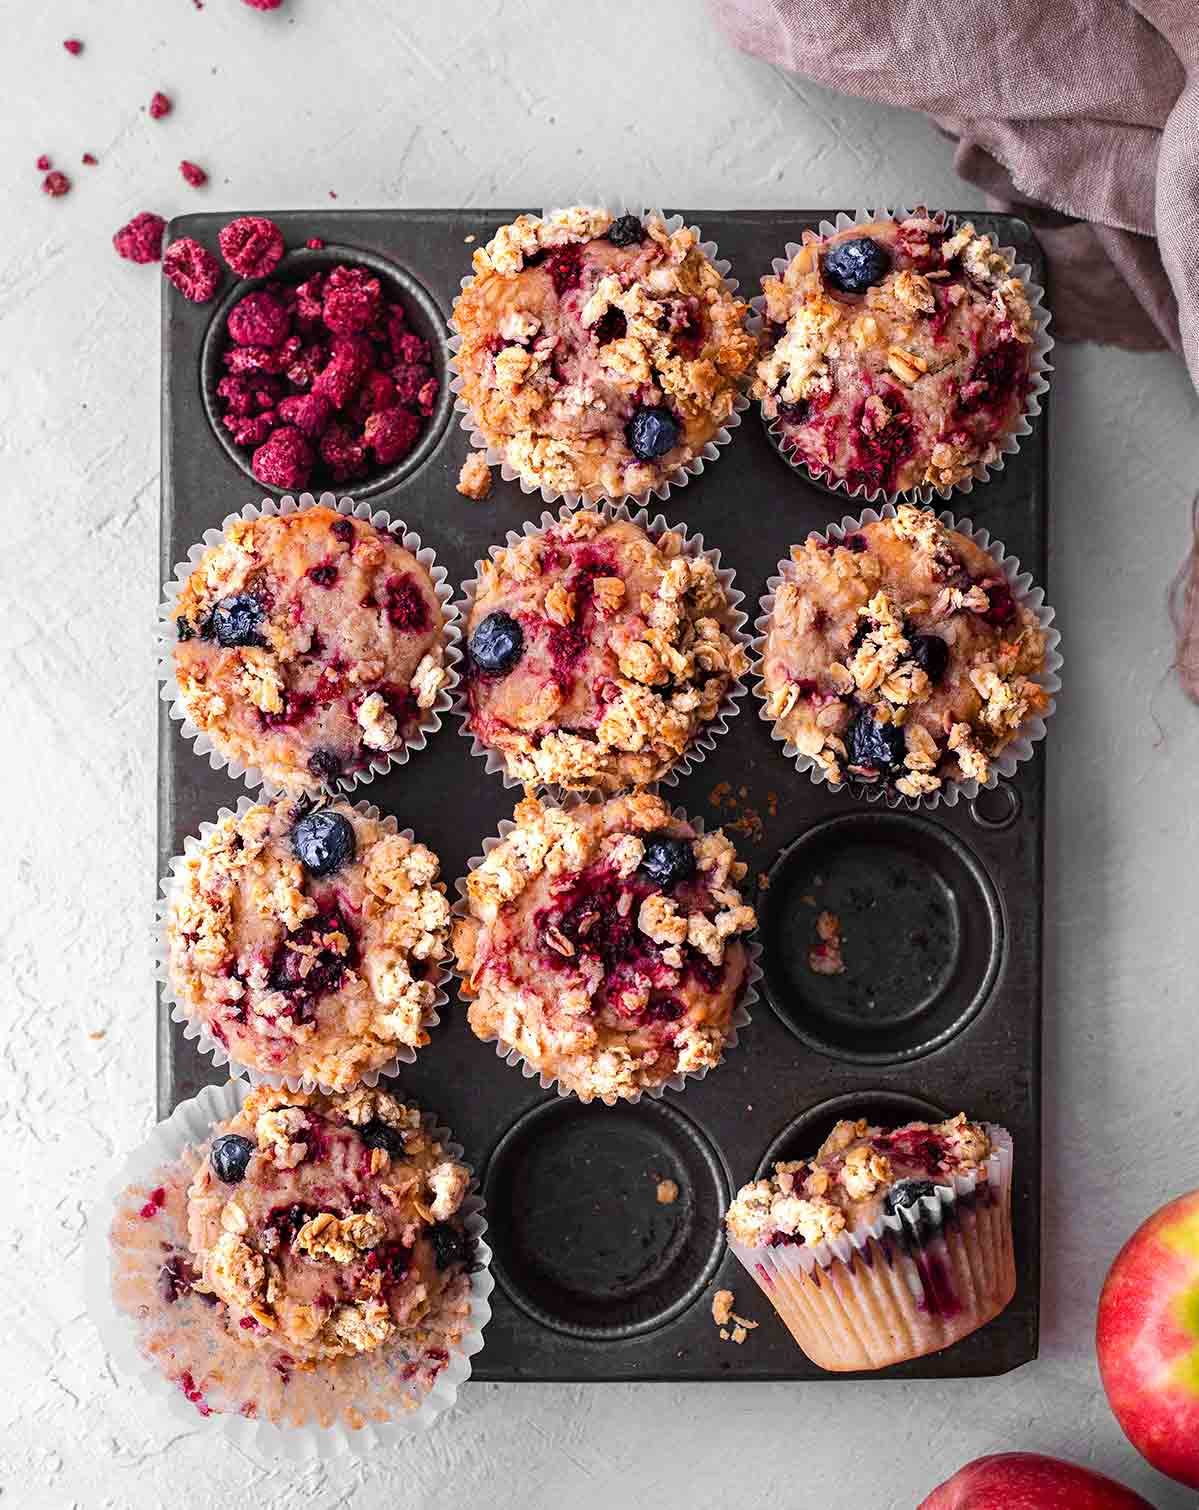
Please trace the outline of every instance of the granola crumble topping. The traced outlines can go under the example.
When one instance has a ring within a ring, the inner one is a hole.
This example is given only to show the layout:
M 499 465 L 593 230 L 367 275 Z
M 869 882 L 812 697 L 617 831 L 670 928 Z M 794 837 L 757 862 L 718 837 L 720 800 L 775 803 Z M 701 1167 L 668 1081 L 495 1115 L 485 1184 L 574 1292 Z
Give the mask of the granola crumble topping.
M 754 911 L 740 900 L 745 868 L 720 830 L 701 836 L 654 794 L 639 792 L 600 803 L 580 803 L 566 811 L 529 795 L 515 808 L 515 827 L 468 877 L 467 914 L 454 926 L 454 945 L 472 1030 L 483 1040 L 497 1039 L 585 1100 L 599 1097 L 609 1102 L 719 1062 L 749 969 L 744 935 L 756 926 Z M 681 866 L 673 880 L 656 879 L 653 867 L 668 862 Z

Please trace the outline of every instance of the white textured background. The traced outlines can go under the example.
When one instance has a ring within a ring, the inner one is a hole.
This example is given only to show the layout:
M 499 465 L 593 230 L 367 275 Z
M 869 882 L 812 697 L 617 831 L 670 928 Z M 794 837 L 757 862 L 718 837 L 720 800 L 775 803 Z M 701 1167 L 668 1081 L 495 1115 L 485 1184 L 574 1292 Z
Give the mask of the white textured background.
M 449 1428 L 370 1462 L 297 1470 L 213 1448 L 205 1430 L 164 1432 L 143 1398 L 112 1373 L 80 1302 L 80 1234 L 97 1176 L 146 1132 L 153 1108 L 151 988 L 143 949 L 154 879 L 154 687 L 148 628 L 156 600 L 158 461 L 157 270 L 119 262 L 108 238 L 134 211 L 320 204 L 355 206 L 566 202 L 595 188 L 701 207 L 824 205 L 915 199 L 968 207 L 979 199 L 953 177 L 948 146 L 920 121 L 828 95 L 733 54 L 687 0 L 572 5 L 561 0 L 293 1 L 265 16 L 233 0 L 0 1 L 0 176 L 7 205 L 0 254 L 0 600 L 3 905 L 0 1026 L 0 1266 L 0 1506 L 61 1507 L 507 1507 L 599 1510 L 636 1501 L 664 1510 L 758 1504 L 909 1509 L 946 1472 L 981 1452 L 1027 1447 L 1073 1456 L 1120 1476 L 1165 1509 L 1194 1502 L 1143 1466 L 1122 1438 L 1099 1392 L 1091 1344 L 1094 1304 L 1107 1262 L 1133 1225 L 1163 1199 L 1199 1183 L 1199 1100 L 1195 1097 L 1194 774 L 1199 764 L 1199 716 L 1172 684 L 1164 586 L 1185 551 L 1189 497 L 1199 478 L 1198 404 L 1176 360 L 1058 347 L 1053 413 L 1053 544 L 1049 590 L 1066 633 L 1067 687 L 1051 738 L 1045 1322 L 1042 1359 L 1009 1377 L 978 1383 L 546 1387 L 470 1386 Z M 68 199 L 45 199 L 33 161 L 45 150 L 75 181 Z M 213 184 L 197 194 L 176 173 L 182 156 L 207 166 Z M 174 115 L 154 124 L 141 108 L 159 86 L 176 98 Z M 72 33 L 88 44 L 77 60 L 59 46 Z

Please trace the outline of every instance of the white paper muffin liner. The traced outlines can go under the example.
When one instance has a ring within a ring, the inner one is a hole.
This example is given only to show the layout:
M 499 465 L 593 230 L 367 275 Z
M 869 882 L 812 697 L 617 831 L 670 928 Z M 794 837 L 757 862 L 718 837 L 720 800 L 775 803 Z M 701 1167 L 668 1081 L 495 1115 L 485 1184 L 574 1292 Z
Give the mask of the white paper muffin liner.
M 160 695 L 184 739 L 194 742 L 196 756 L 206 757 L 213 770 L 225 769 L 231 778 L 242 780 L 252 791 L 260 787 L 271 796 L 289 790 L 257 769 L 225 754 L 206 733 L 200 731 L 189 718 L 178 694 L 174 662 L 176 604 L 180 593 L 205 552 L 220 543 L 230 525 L 240 519 L 249 520 L 267 516 L 288 516 L 320 505 L 364 521 L 391 535 L 421 563 L 431 579 L 444 616 L 445 667 L 449 675 L 432 708 L 424 711 L 416 733 L 393 751 L 376 753 L 368 765 L 337 780 L 338 795 L 346 795 L 407 762 L 413 753 L 424 750 L 430 737 L 440 729 L 458 683 L 461 636 L 445 567 L 436 564 L 436 552 L 402 521 L 351 497 L 339 498 L 327 491 L 318 498 L 307 492 L 299 496 L 265 497 L 226 517 L 218 528 L 206 530 L 202 539 L 190 548 L 186 560 L 176 564 L 174 577 L 164 585 L 163 600 L 158 609 L 155 644 Z
M 1041 399 L 1049 387 L 1049 375 L 1054 369 L 1047 358 L 1055 343 L 1047 328 L 1052 317 L 1044 302 L 1045 288 L 1034 281 L 1030 264 L 1018 262 L 1014 247 L 1002 246 L 995 248 L 1011 262 L 1013 275 L 1021 279 L 1036 324 L 1031 351 L 1029 384 L 1023 413 L 1012 430 L 999 440 L 1000 455 L 991 462 L 978 461 L 967 478 L 946 488 L 927 484 L 906 490 L 891 491 L 859 485 L 850 489 L 844 479 L 834 479 L 812 472 L 803 461 L 797 460 L 782 447 L 780 420 L 769 420 L 759 405 L 760 415 L 775 451 L 788 466 L 807 481 L 831 493 L 838 493 L 870 503 L 927 502 L 937 495 L 944 500 L 956 493 L 970 494 L 976 481 L 982 482 L 1005 469 L 1006 458 L 1019 452 L 1021 439 L 1032 432 L 1032 420 L 1041 414 Z M 856 225 L 891 219 L 901 221 L 917 211 L 906 208 L 890 209 L 880 208 L 837 213 L 834 221 L 822 220 L 815 231 L 804 230 L 800 243 L 787 242 L 782 257 L 771 260 L 774 275 L 781 278 L 792 259 L 809 243 Z M 749 301 L 757 320 L 764 324 L 765 297 L 761 293 Z M 955 232 L 963 218 L 934 211 L 933 216 Z
M 961 797 L 971 801 L 983 789 L 995 789 L 1001 777 L 1011 778 L 1020 764 L 1033 756 L 1035 744 L 1046 737 L 1047 721 L 1057 707 L 1055 695 L 1061 688 L 1061 632 L 1054 626 L 1055 610 L 1046 604 L 1043 588 L 1033 586 L 1032 573 L 1022 572 L 1017 558 L 1007 554 L 1005 545 L 967 519 L 959 520 L 946 511 L 938 515 L 942 524 L 968 538 L 988 554 L 1006 578 L 1014 601 L 1033 613 L 1045 637 L 1045 660 L 1043 670 L 1030 678 L 1052 695 L 1045 713 L 1026 720 L 1019 734 L 997 755 L 991 758 L 988 780 L 945 781 L 939 790 L 912 799 L 890 789 L 885 782 L 844 781 L 831 787 L 872 802 L 884 799 L 889 807 L 906 807 L 911 810 L 936 808 L 941 802 L 952 808 Z M 791 556 L 779 561 L 777 573 L 768 579 L 755 624 L 756 637 L 752 643 L 754 694 L 759 700 L 758 717 L 770 726 L 771 738 L 783 746 L 782 753 L 817 785 L 829 781 L 823 769 L 788 740 L 768 713 L 764 666 L 765 646 L 778 589 L 790 574 Z M 846 516 L 838 523 L 830 524 L 824 532 L 810 531 L 805 538 L 837 542 L 871 524 L 895 516 L 896 508 L 890 503 L 878 511 L 869 508 L 856 518 Z
M 273 1458 L 301 1461 L 371 1453 L 425 1430 L 455 1403 L 460 1386 L 471 1376 L 473 1356 L 484 1346 L 483 1330 L 492 1315 L 488 1298 L 495 1284 L 490 1272 L 491 1251 L 483 1239 L 487 1226 L 475 1180 L 461 1209 L 466 1230 L 475 1240 L 476 1271 L 470 1277 L 469 1311 L 462 1328 L 463 1336 L 420 1405 L 392 1421 L 370 1420 L 353 1431 L 341 1420 L 327 1427 L 312 1423 L 284 1426 L 230 1412 L 201 1416 L 178 1387 L 140 1347 L 137 1318 L 119 1309 L 112 1292 L 114 1250 L 109 1235 L 120 1197 L 126 1188 L 150 1177 L 208 1139 L 213 1125 L 235 1115 L 250 1089 L 243 1081 L 205 1087 L 195 1098 L 182 1102 L 112 1174 L 90 1211 L 84 1238 L 84 1276 L 86 1304 L 105 1350 L 121 1371 L 138 1380 L 161 1406 L 164 1426 L 194 1432 L 199 1426 L 243 1447 Z M 445 1144 L 449 1158 L 460 1159 L 463 1151 L 429 1113 L 423 1116 L 424 1127 Z
M 605 1105 L 634 1104 L 644 1095 L 659 1100 L 667 1090 L 682 1091 L 688 1081 L 702 1081 L 711 1070 L 719 1069 L 730 1051 L 738 1046 L 740 1032 L 751 1022 L 750 1008 L 760 998 L 757 986 L 763 974 L 760 964 L 762 945 L 754 935 L 747 940 L 748 968 L 740 999 L 733 1009 L 721 1057 L 717 1064 L 694 1071 L 677 1072 L 657 1086 L 639 1088 L 629 1096 L 595 1097 Z M 524 1078 L 538 1077 L 541 1090 L 555 1089 L 560 1098 L 577 1097 L 577 1091 L 561 1084 L 557 1078 L 532 1065 L 518 1049 L 497 1038 L 481 1040 L 495 1043 L 496 1055 L 512 1067 L 519 1067 Z M 497 834 L 483 840 L 482 852 L 468 859 L 468 875 L 476 869 L 490 853 L 516 826 L 512 819 L 502 819 Z M 455 921 L 470 916 L 466 876 L 456 882 L 457 899 L 451 909 Z M 680 805 L 672 808 L 672 816 L 691 825 L 698 837 L 706 832 L 703 818 L 690 816 Z M 556 804 L 568 810 L 580 805 L 612 799 L 572 793 Z M 455 959 L 450 963 L 453 974 L 465 985 L 465 979 Z M 551 803 L 554 795 L 545 788 L 538 788 L 538 793 Z M 469 1005 L 469 999 L 463 994 L 462 1000 Z
M 188 859 L 199 853 L 202 844 L 227 817 L 240 819 L 264 797 L 258 797 L 242 796 L 233 809 L 221 807 L 215 820 L 202 822 L 197 834 L 186 837 L 183 854 L 171 858 L 166 875 L 160 879 L 155 907 L 152 942 L 153 974 L 159 986 L 163 1006 L 169 1009 L 171 1020 L 182 1025 L 184 1038 L 193 1043 L 197 1053 L 211 1056 L 214 1069 L 226 1068 L 229 1075 L 249 1082 L 297 1091 L 319 1090 L 328 1094 L 340 1094 L 353 1087 L 342 1087 L 340 1091 L 309 1076 L 285 1075 L 264 1071 L 231 1059 L 227 1049 L 177 996 L 171 979 L 167 927 L 171 902 Z M 381 1077 L 391 1078 L 401 1073 L 403 1066 L 415 1061 L 418 1051 L 409 1045 L 399 1045 L 395 1056 L 375 1069 L 361 1075 L 354 1084 L 375 1087 Z M 436 990 L 432 1013 L 423 1026 L 430 1031 L 440 1023 L 439 1009 L 449 1002 L 447 986 L 451 978 L 447 957 L 432 980 Z M 417 838 L 411 828 L 399 830 L 395 817 L 381 814 L 378 808 L 361 799 L 351 806 L 366 819 L 381 820 L 383 831 L 413 841 Z
M 691 534 L 686 523 L 669 524 L 661 513 L 651 519 L 646 509 L 602 499 L 586 507 L 610 520 L 630 521 L 651 536 L 669 531 L 682 537 L 681 554 L 693 560 L 703 557 L 710 562 L 724 591 L 729 610 L 726 634 L 748 652 L 753 644 L 745 629 L 749 616 L 738 607 L 746 596 L 735 587 L 735 570 L 721 566 L 721 550 L 705 547 L 703 534 Z M 728 729 L 729 721 L 742 711 L 738 701 L 746 692 L 745 678 L 732 678 L 714 718 L 701 726 L 678 761 L 652 785 L 672 786 L 703 762 Z M 487 773 L 500 775 L 505 787 L 518 788 L 526 784 L 509 774 L 502 752 L 483 744 L 470 727 L 469 687 L 465 664 L 451 706 L 460 723 L 458 734 L 471 742 L 471 754 L 484 760 Z M 563 504 L 556 515 L 543 511 L 539 522 L 526 521 L 519 532 L 509 529 L 504 540 L 509 549 L 522 539 L 541 536 L 563 523 L 575 510 L 575 505 Z M 483 562 L 476 562 L 474 575 L 463 582 L 453 606 L 463 640 L 463 654 L 465 662 L 468 621 L 478 584 L 478 571 Z M 545 788 L 556 796 L 565 795 L 565 790 L 552 783 Z M 488 548 L 493 561 L 502 546 Z M 612 795 L 595 792 L 594 796 Z
M 989 1191 L 986 1220 L 960 1207 L 984 1182 L 974 1175 L 954 1175 L 952 1184 L 937 1184 L 936 1193 L 820 1243 L 748 1246 L 729 1238 L 731 1250 L 813 1362 L 832 1371 L 877 1369 L 943 1349 L 973 1332 L 1000 1313 L 1011 1300 L 1015 1286 L 1010 1207 L 1013 1163 L 1012 1139 L 1004 1128 L 983 1124 L 993 1143 L 984 1181 Z M 957 1310 L 948 1314 L 936 1302 L 936 1280 L 912 1258 L 909 1246 L 935 1262 L 942 1282 L 952 1286 Z
M 544 483 L 539 485 L 530 482 L 508 463 L 504 450 L 489 443 L 477 426 L 462 395 L 463 379 L 457 369 L 457 355 L 461 347 L 461 338 L 451 327 L 449 368 L 454 375 L 449 385 L 454 397 L 454 410 L 459 416 L 459 427 L 469 434 L 472 446 L 483 453 L 489 467 L 499 466 L 502 479 L 507 482 L 517 481 L 524 495 L 539 493 L 546 505 L 563 501 L 572 508 L 582 502 L 596 502 L 604 496 L 600 490 L 589 490 L 585 493 L 557 490 Z M 750 402 L 742 391 L 736 398 L 733 412 L 700 453 L 654 487 L 637 494 L 624 494 L 627 501 L 647 507 L 651 497 L 665 503 L 673 488 L 682 488 L 694 477 L 701 475 L 706 465 L 717 460 L 721 449 L 728 445 Z M 614 197 L 606 201 L 595 200 L 590 207 L 597 207 L 602 202 L 616 218 L 629 213 L 660 218 L 671 235 L 685 224 L 682 214 L 667 216 L 660 210 L 640 207 Z M 689 229 L 696 235 L 698 246 L 713 264 L 731 293 L 739 287 L 738 279 L 729 276 L 732 263 L 719 257 L 717 243 L 703 239 L 699 226 L 691 225 Z M 569 206 L 555 206 L 537 213 L 544 219 Z M 460 288 L 465 289 L 474 282 L 473 274 L 460 279 Z

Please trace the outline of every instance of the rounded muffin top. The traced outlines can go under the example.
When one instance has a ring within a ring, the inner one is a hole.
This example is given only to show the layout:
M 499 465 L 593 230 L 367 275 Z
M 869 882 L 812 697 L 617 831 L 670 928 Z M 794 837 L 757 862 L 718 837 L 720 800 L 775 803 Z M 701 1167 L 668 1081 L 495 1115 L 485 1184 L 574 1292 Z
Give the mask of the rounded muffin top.
M 584 1099 L 616 1100 L 720 1062 L 733 1011 L 746 985 L 750 958 L 744 935 L 757 925 L 738 888 L 746 869 L 721 831 L 700 835 L 654 794 L 637 793 L 565 810 L 528 797 L 515 808 L 515 825 L 466 880 L 467 914 L 454 925 L 454 945 L 473 1032 L 518 1050 L 528 1063 Z
M 862 527 L 839 543 L 814 537 L 793 549 L 765 627 L 760 666 L 767 713 L 787 740 L 818 763 L 831 783 L 850 778 L 892 784 L 903 796 L 916 797 L 937 791 L 946 781 L 989 780 L 991 760 L 1015 738 L 1028 720 L 1047 711 L 1050 695 L 1033 679 L 1045 669 L 1045 638 L 1035 614 L 1012 596 L 1010 583 L 990 555 L 969 538 L 941 523 L 933 512 L 901 504 L 895 516 Z
M 935 1194 L 937 1186 L 953 1188 L 955 1176 L 985 1178 L 992 1139 L 984 1127 L 960 1114 L 937 1125 L 919 1121 L 891 1130 L 869 1125 L 865 1119 L 839 1121 L 813 1159 L 776 1162 L 772 1176 L 743 1185 L 725 1218 L 731 1239 L 751 1248 L 799 1243 L 816 1244 L 873 1224 L 881 1215 L 891 1215 Z
M 947 488 L 965 480 L 979 463 L 993 462 L 1025 410 L 1036 322 L 1022 283 L 1008 258 L 968 222 L 954 232 L 941 218 L 919 212 L 902 221 L 875 221 L 807 241 L 779 277 L 764 277 L 766 351 L 757 364 L 752 390 L 768 419 L 777 420 L 781 448 L 815 475 L 869 492 L 899 492 L 925 485 Z
M 752 363 L 756 343 L 743 324 L 749 307 L 735 298 L 688 228 L 669 232 L 660 217 L 613 216 L 606 210 L 576 206 L 543 218 L 523 214 L 473 254 L 474 273 L 455 303 L 451 324 L 462 339 L 454 363 L 462 379 L 461 393 L 476 427 L 528 484 L 593 497 L 645 494 L 699 455 L 732 414 L 740 383 Z
M 239 760 L 288 790 L 313 790 L 364 769 L 374 759 L 395 750 L 433 721 L 431 711 L 448 676 L 444 612 L 428 571 L 394 534 L 320 505 L 290 514 L 233 521 L 219 544 L 207 550 L 181 590 L 175 608 L 174 665 L 180 700 L 189 718 L 230 760 Z
M 230 1311 L 247 1343 L 277 1347 L 302 1364 L 373 1351 L 397 1333 L 417 1327 L 439 1298 L 469 1267 L 472 1246 L 459 1211 L 469 1186 L 469 1170 L 451 1158 L 423 1126 L 420 1111 L 381 1091 L 362 1088 L 345 1095 L 298 1094 L 261 1088 L 251 1093 L 236 1117 L 215 1126 L 188 1194 L 188 1233 L 201 1278 L 192 1287 L 215 1295 Z
M 527 537 L 482 564 L 466 628 L 468 726 L 483 744 L 501 753 L 510 775 L 520 781 L 553 783 L 568 789 L 610 791 L 659 779 L 683 755 L 702 728 L 715 717 L 732 681 L 747 671 L 746 651 L 731 637 L 735 619 L 722 584 L 709 559 L 682 555 L 680 536 L 672 531 L 651 539 L 638 525 L 585 511 L 572 514 L 545 535 Z
M 399 1048 L 425 1046 L 442 961 L 448 953 L 450 911 L 435 854 L 343 801 L 319 803 L 283 798 L 225 818 L 186 856 L 170 892 L 166 922 L 170 985 L 185 1010 L 225 1047 L 232 1061 L 268 1074 L 298 1076 L 342 1090 L 395 1058 Z

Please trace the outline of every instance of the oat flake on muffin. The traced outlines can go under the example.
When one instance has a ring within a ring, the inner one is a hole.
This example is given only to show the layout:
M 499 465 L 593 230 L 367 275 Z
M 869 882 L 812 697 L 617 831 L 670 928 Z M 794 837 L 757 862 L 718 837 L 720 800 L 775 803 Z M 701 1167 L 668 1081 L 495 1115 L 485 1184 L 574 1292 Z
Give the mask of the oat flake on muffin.
M 747 870 L 721 831 L 700 835 L 654 794 L 636 793 L 599 803 L 581 803 L 567 810 L 528 796 L 514 810 L 515 826 L 471 873 L 466 882 L 467 915 L 454 924 L 454 945 L 473 1032 L 517 1051 L 531 1066 L 586 1101 L 598 1097 L 609 1102 L 661 1087 L 675 1075 L 703 1071 L 719 1063 L 750 971 L 745 934 L 757 925 L 737 886 Z
M 450 911 L 435 854 L 342 800 L 318 804 L 282 798 L 225 818 L 188 854 L 170 890 L 166 920 L 167 962 L 171 987 L 185 1012 L 225 1048 L 233 1062 L 263 1073 L 298 1077 L 343 1090 L 395 1058 L 398 1051 L 426 1045 L 441 964 L 448 952 Z
M 865 525 L 839 542 L 814 536 L 793 549 L 764 632 L 760 667 L 767 714 L 789 743 L 814 760 L 833 785 L 848 778 L 889 784 L 910 798 L 937 792 L 946 782 L 989 780 L 992 761 L 1049 702 L 1049 694 L 1033 679 L 1045 669 L 1045 637 L 1035 615 L 1012 595 L 1009 582 L 992 557 L 971 539 L 941 523 L 933 512 L 901 504 L 895 516 Z
M 454 364 L 462 379 L 461 394 L 474 425 L 528 485 L 595 498 L 646 494 L 699 456 L 733 413 L 741 382 L 752 363 L 756 343 L 744 324 L 748 307 L 733 295 L 689 228 L 669 232 L 660 217 L 614 216 L 607 210 L 575 206 L 542 218 L 523 214 L 473 254 L 474 275 L 455 302 L 451 324 L 462 340 Z
M 192 1288 L 213 1294 L 236 1321 L 246 1345 L 280 1350 L 302 1369 L 340 1358 L 371 1352 L 419 1326 L 470 1265 L 470 1246 L 459 1211 L 469 1187 L 469 1173 L 425 1130 L 418 1110 L 381 1091 L 361 1088 L 346 1095 L 303 1094 L 260 1088 L 251 1093 L 236 1116 L 216 1126 L 188 1195 L 188 1233 L 199 1276 Z
M 808 239 L 781 275 L 762 278 L 768 339 L 751 388 L 768 420 L 776 421 L 779 444 L 786 454 L 821 478 L 872 494 L 901 492 L 929 484 L 944 489 L 965 481 L 979 464 L 997 461 L 1003 440 L 1015 430 L 1026 407 L 1036 326 L 1026 291 L 1010 260 L 968 222 L 955 231 L 940 217 L 918 211 L 902 221 L 883 220 L 847 227 L 828 237 Z
M 291 513 L 233 520 L 220 543 L 206 551 L 182 588 L 174 608 L 174 665 L 180 700 L 189 719 L 227 759 L 240 761 L 287 790 L 312 790 L 367 769 L 371 761 L 395 751 L 436 720 L 432 710 L 449 674 L 445 616 L 430 573 L 394 534 L 323 505 Z
M 683 555 L 680 535 L 670 531 L 653 539 L 636 523 L 585 511 L 570 515 L 545 534 L 526 537 L 481 564 L 474 599 L 467 616 L 467 726 L 483 745 L 500 752 L 509 774 L 518 781 L 551 783 L 570 789 L 611 791 L 660 779 L 683 756 L 702 729 L 715 718 L 732 682 L 747 671 L 746 651 L 732 638 L 733 616 L 724 587 L 707 557 Z

